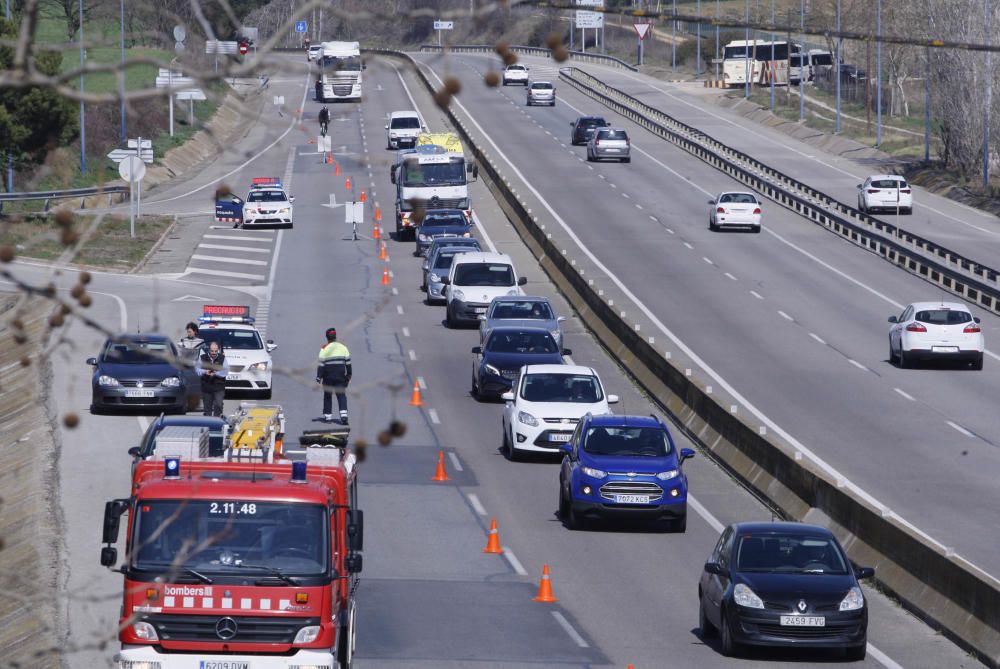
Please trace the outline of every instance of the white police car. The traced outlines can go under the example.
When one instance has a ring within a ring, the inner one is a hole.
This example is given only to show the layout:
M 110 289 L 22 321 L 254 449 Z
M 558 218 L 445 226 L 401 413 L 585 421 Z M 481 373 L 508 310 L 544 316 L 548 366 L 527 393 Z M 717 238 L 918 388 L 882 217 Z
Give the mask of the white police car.
M 264 399 L 270 399 L 272 394 L 272 361 L 270 353 L 278 346 L 271 340 L 263 341 L 250 316 L 250 307 L 245 305 L 204 305 L 202 316 L 198 319 L 200 324 L 199 337 L 204 340 L 206 349 L 211 342 L 218 342 L 229 363 L 229 373 L 226 380 L 226 392 L 244 393 Z
M 242 220 L 242 227 L 293 228 L 293 208 L 294 196 L 289 196 L 285 191 L 279 177 L 257 177 L 252 180 L 252 184 L 246 200 L 243 205 Z

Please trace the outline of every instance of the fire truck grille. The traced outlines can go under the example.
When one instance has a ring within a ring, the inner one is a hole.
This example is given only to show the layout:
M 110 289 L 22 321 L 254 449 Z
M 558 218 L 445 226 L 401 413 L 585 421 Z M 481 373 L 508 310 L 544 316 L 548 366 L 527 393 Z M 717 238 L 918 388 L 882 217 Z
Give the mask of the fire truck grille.
M 295 618 L 252 616 L 182 615 L 171 615 L 157 614 L 142 617 L 145 621 L 151 623 L 155 628 L 161 640 L 203 642 L 229 641 L 235 643 L 291 644 L 301 627 L 320 625 L 320 618 Z M 230 636 L 231 624 L 235 622 L 235 635 Z M 218 623 L 224 618 L 231 619 L 222 625 Z M 219 629 L 223 629 L 224 638 L 219 636 Z

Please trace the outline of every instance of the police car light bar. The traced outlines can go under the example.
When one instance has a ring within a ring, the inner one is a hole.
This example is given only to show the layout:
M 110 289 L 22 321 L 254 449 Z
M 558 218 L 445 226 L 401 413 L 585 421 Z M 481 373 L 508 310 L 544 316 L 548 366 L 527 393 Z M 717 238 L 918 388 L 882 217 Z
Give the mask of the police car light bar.
M 253 324 L 255 320 L 250 314 L 250 307 L 247 305 L 204 305 L 202 315 L 198 320 L 203 323 L 216 322 L 229 322 Z
M 277 187 L 281 189 L 282 185 L 279 177 L 254 177 L 252 181 L 251 187 Z

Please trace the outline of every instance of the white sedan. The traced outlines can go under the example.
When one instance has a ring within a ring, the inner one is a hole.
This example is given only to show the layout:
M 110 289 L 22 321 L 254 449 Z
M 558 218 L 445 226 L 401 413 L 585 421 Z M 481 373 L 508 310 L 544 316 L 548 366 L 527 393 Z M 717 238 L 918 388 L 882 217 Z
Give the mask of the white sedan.
M 880 210 L 891 213 L 911 214 L 913 205 L 912 196 L 912 190 L 904 178 L 896 175 L 877 175 L 868 177 L 863 184 L 858 184 L 858 209 L 863 212 L 870 213 Z
M 580 419 L 587 413 L 604 414 L 610 413 L 609 405 L 618 402 L 618 396 L 605 394 L 603 386 L 597 374 L 592 368 L 581 366 L 548 364 L 544 365 L 527 365 L 522 367 L 512 390 L 501 395 L 505 402 L 502 420 L 504 451 L 509 459 L 518 460 L 523 452 L 528 451 L 539 453 L 560 454 L 560 444 L 568 442 Z
M 900 316 L 891 316 L 888 320 L 892 325 L 889 331 L 889 352 L 890 362 L 897 362 L 901 368 L 912 367 L 918 360 L 953 360 L 970 364 L 975 370 L 982 370 L 985 344 L 979 318 L 974 316 L 964 304 L 947 302 L 919 302 L 908 305 Z
M 748 192 L 722 192 L 714 199 L 707 201 L 710 206 L 709 215 L 709 229 L 715 231 L 727 227 L 749 228 L 752 232 L 759 233 L 761 229 L 761 204 L 755 194 Z

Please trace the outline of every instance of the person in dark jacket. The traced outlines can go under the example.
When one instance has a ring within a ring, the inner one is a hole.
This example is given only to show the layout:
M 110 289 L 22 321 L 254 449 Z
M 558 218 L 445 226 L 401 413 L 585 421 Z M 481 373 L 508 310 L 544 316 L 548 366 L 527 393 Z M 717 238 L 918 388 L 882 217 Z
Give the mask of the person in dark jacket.
M 229 364 L 218 343 L 214 341 L 209 344 L 208 350 L 201 355 L 196 364 L 195 370 L 201 381 L 203 404 L 205 416 L 222 416 L 226 381 L 229 370 Z
M 324 420 L 328 422 L 333 421 L 332 406 L 332 395 L 336 394 L 339 410 L 341 424 L 348 425 L 348 417 L 346 388 L 352 378 L 352 367 L 350 353 L 346 346 L 337 341 L 336 329 L 332 327 L 325 332 L 327 342 L 321 349 L 319 353 L 316 381 L 323 385 L 323 406 Z

